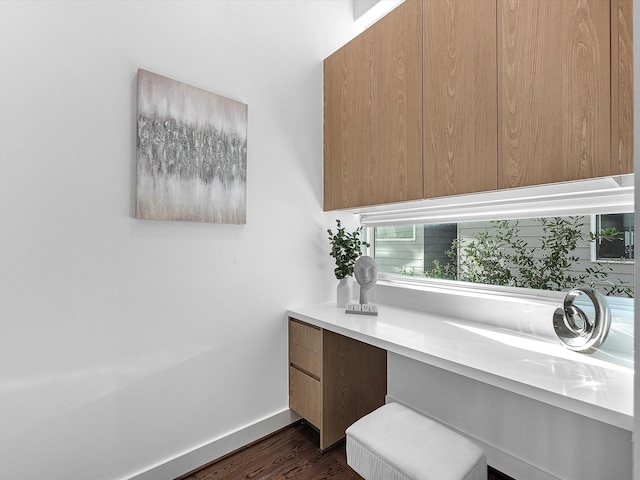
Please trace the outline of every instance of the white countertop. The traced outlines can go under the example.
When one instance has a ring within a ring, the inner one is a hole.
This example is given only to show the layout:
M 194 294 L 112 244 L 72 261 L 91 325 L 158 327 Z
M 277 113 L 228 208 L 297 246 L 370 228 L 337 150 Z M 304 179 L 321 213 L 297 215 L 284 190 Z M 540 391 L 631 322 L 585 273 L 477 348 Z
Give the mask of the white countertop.
M 586 354 L 572 352 L 556 342 L 478 323 L 464 321 L 401 308 L 379 305 L 379 316 L 346 314 L 332 302 L 292 309 L 287 313 L 291 317 L 425 363 L 582 415 L 631 431 L 633 427 L 633 369 Z

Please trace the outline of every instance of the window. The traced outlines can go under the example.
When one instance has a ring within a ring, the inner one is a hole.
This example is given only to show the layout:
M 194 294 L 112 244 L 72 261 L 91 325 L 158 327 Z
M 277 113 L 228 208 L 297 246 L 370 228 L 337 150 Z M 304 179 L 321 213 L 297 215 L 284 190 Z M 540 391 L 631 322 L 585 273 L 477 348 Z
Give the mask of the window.
M 611 214 L 450 223 L 371 227 L 368 231 L 374 257 L 377 261 L 381 273 L 393 276 L 410 276 L 416 278 L 454 280 L 500 286 L 520 287 L 558 291 L 585 285 L 596 288 L 606 295 L 633 296 L 633 213 Z
M 401 226 L 384 226 L 375 228 L 375 240 L 379 242 L 392 241 L 403 241 L 414 242 L 416 239 L 416 225 L 403 225 Z
M 632 261 L 634 258 L 634 214 L 627 213 L 621 214 L 612 214 L 594 215 L 592 221 L 592 232 L 594 232 L 594 239 L 592 247 L 592 261 L 599 261 L 616 262 Z

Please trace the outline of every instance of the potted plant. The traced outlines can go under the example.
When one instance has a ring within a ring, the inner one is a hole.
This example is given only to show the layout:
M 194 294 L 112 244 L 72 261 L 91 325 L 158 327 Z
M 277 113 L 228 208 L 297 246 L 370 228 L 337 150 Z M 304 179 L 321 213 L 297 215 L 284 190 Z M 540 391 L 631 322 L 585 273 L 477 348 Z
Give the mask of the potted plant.
M 360 239 L 360 235 L 362 231 L 362 227 L 358 227 L 355 231 L 349 232 L 342 226 L 340 220 L 336 220 L 337 228 L 335 233 L 330 229 L 327 230 L 331 247 L 330 255 L 335 259 L 336 268 L 334 270 L 335 277 L 340 281 L 337 287 L 337 303 L 338 307 L 345 307 L 351 298 L 351 279 L 355 262 L 362 255 L 362 246 L 369 247 L 370 244 Z

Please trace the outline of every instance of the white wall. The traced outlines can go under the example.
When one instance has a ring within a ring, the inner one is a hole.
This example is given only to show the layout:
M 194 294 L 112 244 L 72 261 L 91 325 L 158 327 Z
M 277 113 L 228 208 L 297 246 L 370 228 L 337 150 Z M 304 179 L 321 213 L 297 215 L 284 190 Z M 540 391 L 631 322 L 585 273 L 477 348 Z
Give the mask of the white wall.
M 332 300 L 336 292 L 325 231 L 338 215 L 322 213 L 322 59 L 354 36 L 352 0 L 310 1 L 220 1 L 0 2 L 0 217 L 3 223 L 0 245 L 0 478 L 121 479 L 287 409 L 286 307 Z M 143 68 L 246 103 L 249 108 L 248 149 L 248 218 L 246 226 L 144 221 L 133 219 L 136 69 Z
M 361 17 L 375 6 L 380 0 L 353 0 L 353 15 L 354 21 Z
M 640 135 L 637 134 L 640 130 L 640 13 L 640 0 L 633 0 L 633 119 L 633 159 L 634 185 L 640 185 Z M 636 374 L 635 377 L 633 393 L 634 419 L 633 446 L 633 480 L 640 480 L 640 439 L 637 434 L 640 430 L 640 376 Z M 635 330 L 640 332 L 640 298 L 636 296 L 634 305 L 635 321 Z M 634 335 L 635 355 L 635 364 L 640 366 L 640 335 Z M 634 267 L 635 278 L 640 280 L 640 262 L 635 262 Z M 635 190 L 635 205 L 640 205 L 640 188 Z M 640 215 L 635 215 L 635 231 L 640 230 Z
M 640 13 L 640 1 L 633 0 L 633 30 L 634 96 L 634 185 L 640 185 Z M 638 437 L 640 430 L 640 376 L 636 374 L 634 384 L 634 422 L 633 445 L 633 480 L 640 480 L 640 441 Z M 640 297 L 636 296 L 634 305 L 635 321 L 635 330 L 640 332 Z M 640 335 L 634 335 L 635 355 L 635 365 L 640 365 Z M 634 273 L 637 285 L 640 276 L 640 262 L 634 262 Z M 635 204 L 640 206 L 640 188 L 635 190 Z M 640 230 L 640 215 L 635 215 L 635 232 Z

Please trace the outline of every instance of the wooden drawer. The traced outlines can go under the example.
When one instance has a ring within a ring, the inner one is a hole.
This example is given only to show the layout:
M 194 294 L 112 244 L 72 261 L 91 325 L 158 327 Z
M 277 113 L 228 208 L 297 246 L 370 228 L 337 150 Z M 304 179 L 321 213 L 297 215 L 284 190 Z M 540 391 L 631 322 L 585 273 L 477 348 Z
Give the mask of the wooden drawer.
M 289 343 L 289 358 L 291 364 L 305 371 L 318 378 L 320 378 L 321 366 L 321 359 L 320 354 L 314 352 L 294 343 Z
M 289 368 L 289 407 L 303 417 L 310 423 L 320 430 L 321 427 L 321 390 L 320 381 L 315 379 L 299 370 L 291 366 Z
M 321 353 L 321 330 L 320 328 L 289 319 L 289 342 L 293 343 L 319 354 Z

